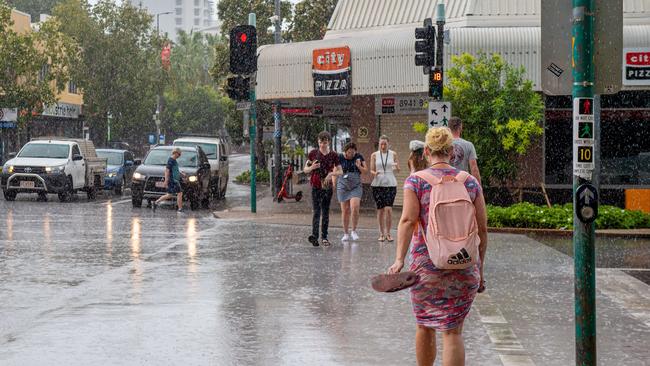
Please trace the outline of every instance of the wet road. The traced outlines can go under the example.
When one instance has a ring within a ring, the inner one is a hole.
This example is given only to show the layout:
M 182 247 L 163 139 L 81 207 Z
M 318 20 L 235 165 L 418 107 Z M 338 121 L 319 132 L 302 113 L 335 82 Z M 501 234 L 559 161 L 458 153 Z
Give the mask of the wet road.
M 407 293 L 377 294 L 369 288 L 369 275 L 384 270 L 392 261 L 395 244 L 377 244 L 374 231 L 361 231 L 362 240 L 354 244 L 335 243 L 331 248 L 314 248 L 303 242 L 310 228 L 215 220 L 207 210 L 179 214 L 172 210 L 133 209 L 127 197 L 112 197 L 89 202 L 80 195 L 74 203 L 40 202 L 19 196 L 17 202 L 0 202 L 0 365 L 414 365 L 414 325 Z M 478 297 L 466 325 L 467 365 L 567 365 L 573 362 L 572 258 L 521 235 L 491 235 L 488 293 Z M 599 337 L 602 365 L 645 365 L 650 356 L 646 342 L 650 334 L 649 287 L 618 271 L 598 272 L 603 285 L 599 297 Z M 230 184 L 227 200 L 217 205 L 246 204 L 249 188 Z M 233 170 L 244 168 L 247 157 L 234 158 Z M 512 259 L 519 261 L 513 270 Z

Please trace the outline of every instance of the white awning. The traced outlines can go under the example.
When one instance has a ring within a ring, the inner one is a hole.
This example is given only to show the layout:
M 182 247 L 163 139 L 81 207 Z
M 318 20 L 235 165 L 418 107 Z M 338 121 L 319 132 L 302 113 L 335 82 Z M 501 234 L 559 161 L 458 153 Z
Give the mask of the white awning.
M 258 99 L 285 99 L 314 97 L 312 72 L 312 51 L 316 49 L 349 46 L 351 54 L 351 95 L 365 95 L 423 93 L 427 91 L 428 81 L 421 68 L 414 65 L 414 31 L 415 25 L 387 27 L 380 29 L 354 31 L 347 34 L 337 34 L 327 39 L 316 41 L 264 46 L 260 48 L 258 60 L 257 86 L 256 90 Z M 541 80 L 540 27 L 506 27 L 486 28 L 462 27 L 449 29 L 450 43 L 445 46 L 445 63 L 447 69 L 451 63 L 451 55 L 469 53 L 474 55 L 498 53 L 513 66 L 523 66 L 526 71 L 526 77 L 533 82 L 535 90 L 540 90 Z M 650 47 L 650 25 L 624 25 L 624 47 Z

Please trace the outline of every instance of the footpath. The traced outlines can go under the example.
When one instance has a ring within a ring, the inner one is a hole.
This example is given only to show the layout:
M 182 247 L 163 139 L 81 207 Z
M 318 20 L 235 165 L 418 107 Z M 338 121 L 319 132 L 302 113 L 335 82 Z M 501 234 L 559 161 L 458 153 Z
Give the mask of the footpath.
M 309 316 L 310 322 L 300 325 L 298 329 L 308 328 L 311 323 L 315 324 L 313 339 L 319 352 L 312 352 L 304 363 L 327 365 L 384 365 L 413 364 L 414 327 L 407 291 L 390 295 L 375 293 L 369 286 L 370 275 L 386 270 L 394 257 L 395 243 L 378 243 L 374 210 L 363 210 L 359 222 L 360 242 L 345 243 L 339 242 L 341 221 L 339 203 L 332 199 L 330 247 L 313 248 L 305 241 L 311 226 L 311 199 L 308 186 L 300 186 L 305 196 L 301 202 L 276 203 L 265 193 L 257 201 L 257 214 L 251 214 L 249 206 L 238 206 L 213 213 L 218 221 L 227 221 L 236 230 L 258 232 L 256 239 L 236 244 L 255 246 L 257 268 L 265 268 L 251 284 L 267 281 L 275 271 L 281 273 L 291 290 L 270 302 L 257 295 L 254 303 L 275 314 L 280 309 L 290 314 L 292 320 L 305 309 L 316 309 Z M 526 235 L 499 232 L 490 232 L 486 269 L 487 292 L 477 296 L 467 320 L 465 335 L 468 365 L 525 366 L 563 366 L 575 364 L 574 281 L 573 258 Z M 600 365 L 650 366 L 650 353 L 647 342 L 650 337 L 650 286 L 633 277 L 624 268 L 597 268 L 596 295 L 598 347 L 598 360 Z M 273 323 L 273 334 L 283 334 L 285 322 Z M 393 228 L 397 225 L 401 211 L 394 209 Z M 643 233 L 617 230 L 616 235 L 638 235 Z M 292 225 L 292 230 L 281 230 L 279 225 Z M 282 351 L 291 354 L 284 343 Z M 294 326 L 287 334 L 296 332 Z M 297 337 L 301 340 L 313 338 Z

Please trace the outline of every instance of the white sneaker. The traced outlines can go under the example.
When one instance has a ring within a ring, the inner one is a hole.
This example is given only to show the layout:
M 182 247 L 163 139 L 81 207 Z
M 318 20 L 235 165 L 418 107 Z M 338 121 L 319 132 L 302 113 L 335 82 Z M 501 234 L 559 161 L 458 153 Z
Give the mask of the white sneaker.
M 350 235 L 352 240 L 355 241 L 357 241 L 359 238 L 358 233 L 357 235 L 356 231 L 351 231 L 351 235 Z
M 350 236 L 348 234 L 344 234 L 341 240 L 343 241 L 347 241 L 350 240 Z

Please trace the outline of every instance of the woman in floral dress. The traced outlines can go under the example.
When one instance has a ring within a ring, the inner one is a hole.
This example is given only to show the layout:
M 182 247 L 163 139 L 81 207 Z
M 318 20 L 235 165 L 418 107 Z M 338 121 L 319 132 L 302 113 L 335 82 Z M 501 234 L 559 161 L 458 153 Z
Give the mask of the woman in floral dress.
M 484 291 L 483 269 L 487 244 L 487 220 L 485 204 L 481 187 L 476 178 L 469 176 L 465 182 L 465 186 L 475 207 L 480 240 L 479 252 L 481 257 L 476 265 L 460 270 L 444 270 L 436 268 L 429 257 L 424 235 L 427 229 L 431 187 L 427 182 L 415 175 L 411 175 L 404 184 L 404 206 L 398 229 L 398 242 L 395 262 L 389 269 L 389 273 L 397 273 L 402 270 L 407 251 L 409 251 L 409 270 L 417 273 L 421 279 L 411 288 L 411 299 L 417 324 L 416 335 L 416 356 L 418 365 L 433 365 L 436 357 L 436 330 L 442 333 L 443 347 L 442 366 L 464 365 L 465 354 L 462 334 L 463 322 L 470 309 L 476 293 Z M 460 171 L 449 165 L 450 154 L 453 150 L 453 136 L 447 127 L 430 128 L 427 132 L 424 152 L 429 164 L 428 172 L 438 177 L 457 175 Z

